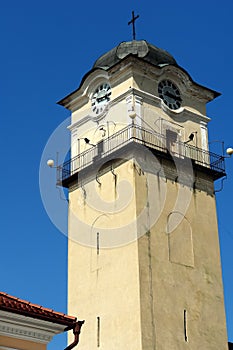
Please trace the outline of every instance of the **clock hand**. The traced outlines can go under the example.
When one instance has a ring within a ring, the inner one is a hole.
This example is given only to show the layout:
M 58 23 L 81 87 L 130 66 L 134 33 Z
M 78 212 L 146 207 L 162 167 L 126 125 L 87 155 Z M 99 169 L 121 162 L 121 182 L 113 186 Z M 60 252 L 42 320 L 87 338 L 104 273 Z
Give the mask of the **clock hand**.
M 111 92 L 107 93 L 103 96 L 98 98 L 97 97 L 97 101 L 98 103 L 104 100 L 109 100 L 109 96 L 111 95 Z
M 181 98 L 178 96 L 168 91 L 167 90 L 164 94 L 164 95 L 174 99 L 174 100 L 181 101 Z
M 97 101 L 98 103 L 104 100 L 106 96 L 101 97 L 97 98 Z
M 164 94 L 164 95 L 169 97 L 175 99 L 176 96 L 170 92 L 168 91 L 167 90 Z

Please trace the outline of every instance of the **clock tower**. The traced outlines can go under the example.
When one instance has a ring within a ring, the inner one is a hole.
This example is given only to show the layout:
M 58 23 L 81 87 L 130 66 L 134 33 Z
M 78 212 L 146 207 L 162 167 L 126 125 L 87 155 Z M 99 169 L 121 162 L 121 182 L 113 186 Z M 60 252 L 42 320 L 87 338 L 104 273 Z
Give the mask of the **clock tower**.
M 206 115 L 206 104 L 217 97 L 218 93 L 193 81 L 188 72 L 181 68 L 169 53 L 143 40 L 123 42 L 99 58 L 88 73 L 84 76 L 78 89 L 63 99 L 58 103 L 72 112 L 70 128 L 71 136 L 71 159 L 58 167 L 58 184 L 69 189 L 68 294 L 68 312 L 86 320 L 79 346 L 83 350 L 101 349 L 106 350 L 128 349 L 133 350 L 201 349 L 210 350 L 227 350 L 227 340 L 216 211 L 214 187 L 214 181 L 225 175 L 224 158 L 209 151 L 207 125 L 210 120 Z

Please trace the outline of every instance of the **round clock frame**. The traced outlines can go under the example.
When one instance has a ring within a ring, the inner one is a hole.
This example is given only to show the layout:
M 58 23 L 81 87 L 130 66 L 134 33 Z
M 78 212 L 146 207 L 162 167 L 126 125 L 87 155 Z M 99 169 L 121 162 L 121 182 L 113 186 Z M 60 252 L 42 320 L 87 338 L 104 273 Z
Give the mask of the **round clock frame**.
M 168 107 L 173 110 L 176 110 L 180 108 L 182 103 L 181 95 L 179 90 L 177 86 L 171 81 L 167 79 L 161 81 L 160 82 L 158 86 L 158 92 L 159 96 Z
M 95 90 L 92 96 L 91 101 L 92 108 L 92 112 L 98 115 L 104 112 L 106 109 L 109 103 L 111 94 L 111 88 L 109 83 L 108 82 L 104 82 L 104 83 L 99 84 L 97 88 Z

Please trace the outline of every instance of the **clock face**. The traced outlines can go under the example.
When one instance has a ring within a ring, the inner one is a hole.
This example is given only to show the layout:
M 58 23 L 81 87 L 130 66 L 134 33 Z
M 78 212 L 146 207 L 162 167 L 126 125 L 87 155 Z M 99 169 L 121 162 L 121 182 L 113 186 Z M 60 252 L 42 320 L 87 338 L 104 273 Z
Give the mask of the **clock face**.
M 109 84 L 107 83 L 103 83 L 98 86 L 94 93 L 93 93 L 91 102 L 92 104 L 92 111 L 97 115 L 103 112 L 106 108 L 110 100 L 111 90 L 111 88 Z
M 179 109 L 181 106 L 182 101 L 179 90 L 176 85 L 169 80 L 163 80 L 159 83 L 158 88 L 158 90 L 159 96 L 168 107 L 173 110 Z

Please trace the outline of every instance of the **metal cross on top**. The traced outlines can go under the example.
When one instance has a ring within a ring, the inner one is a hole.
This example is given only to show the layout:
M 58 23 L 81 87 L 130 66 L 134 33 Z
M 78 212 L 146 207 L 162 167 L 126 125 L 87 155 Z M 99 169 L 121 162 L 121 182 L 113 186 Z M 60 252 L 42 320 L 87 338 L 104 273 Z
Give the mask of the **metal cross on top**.
M 132 24 L 133 28 L 133 40 L 135 40 L 135 35 L 136 37 L 135 30 L 135 22 L 137 18 L 138 20 L 139 16 L 140 15 L 135 16 L 134 13 L 134 11 L 132 11 L 132 17 L 131 21 L 128 22 L 128 25 Z

